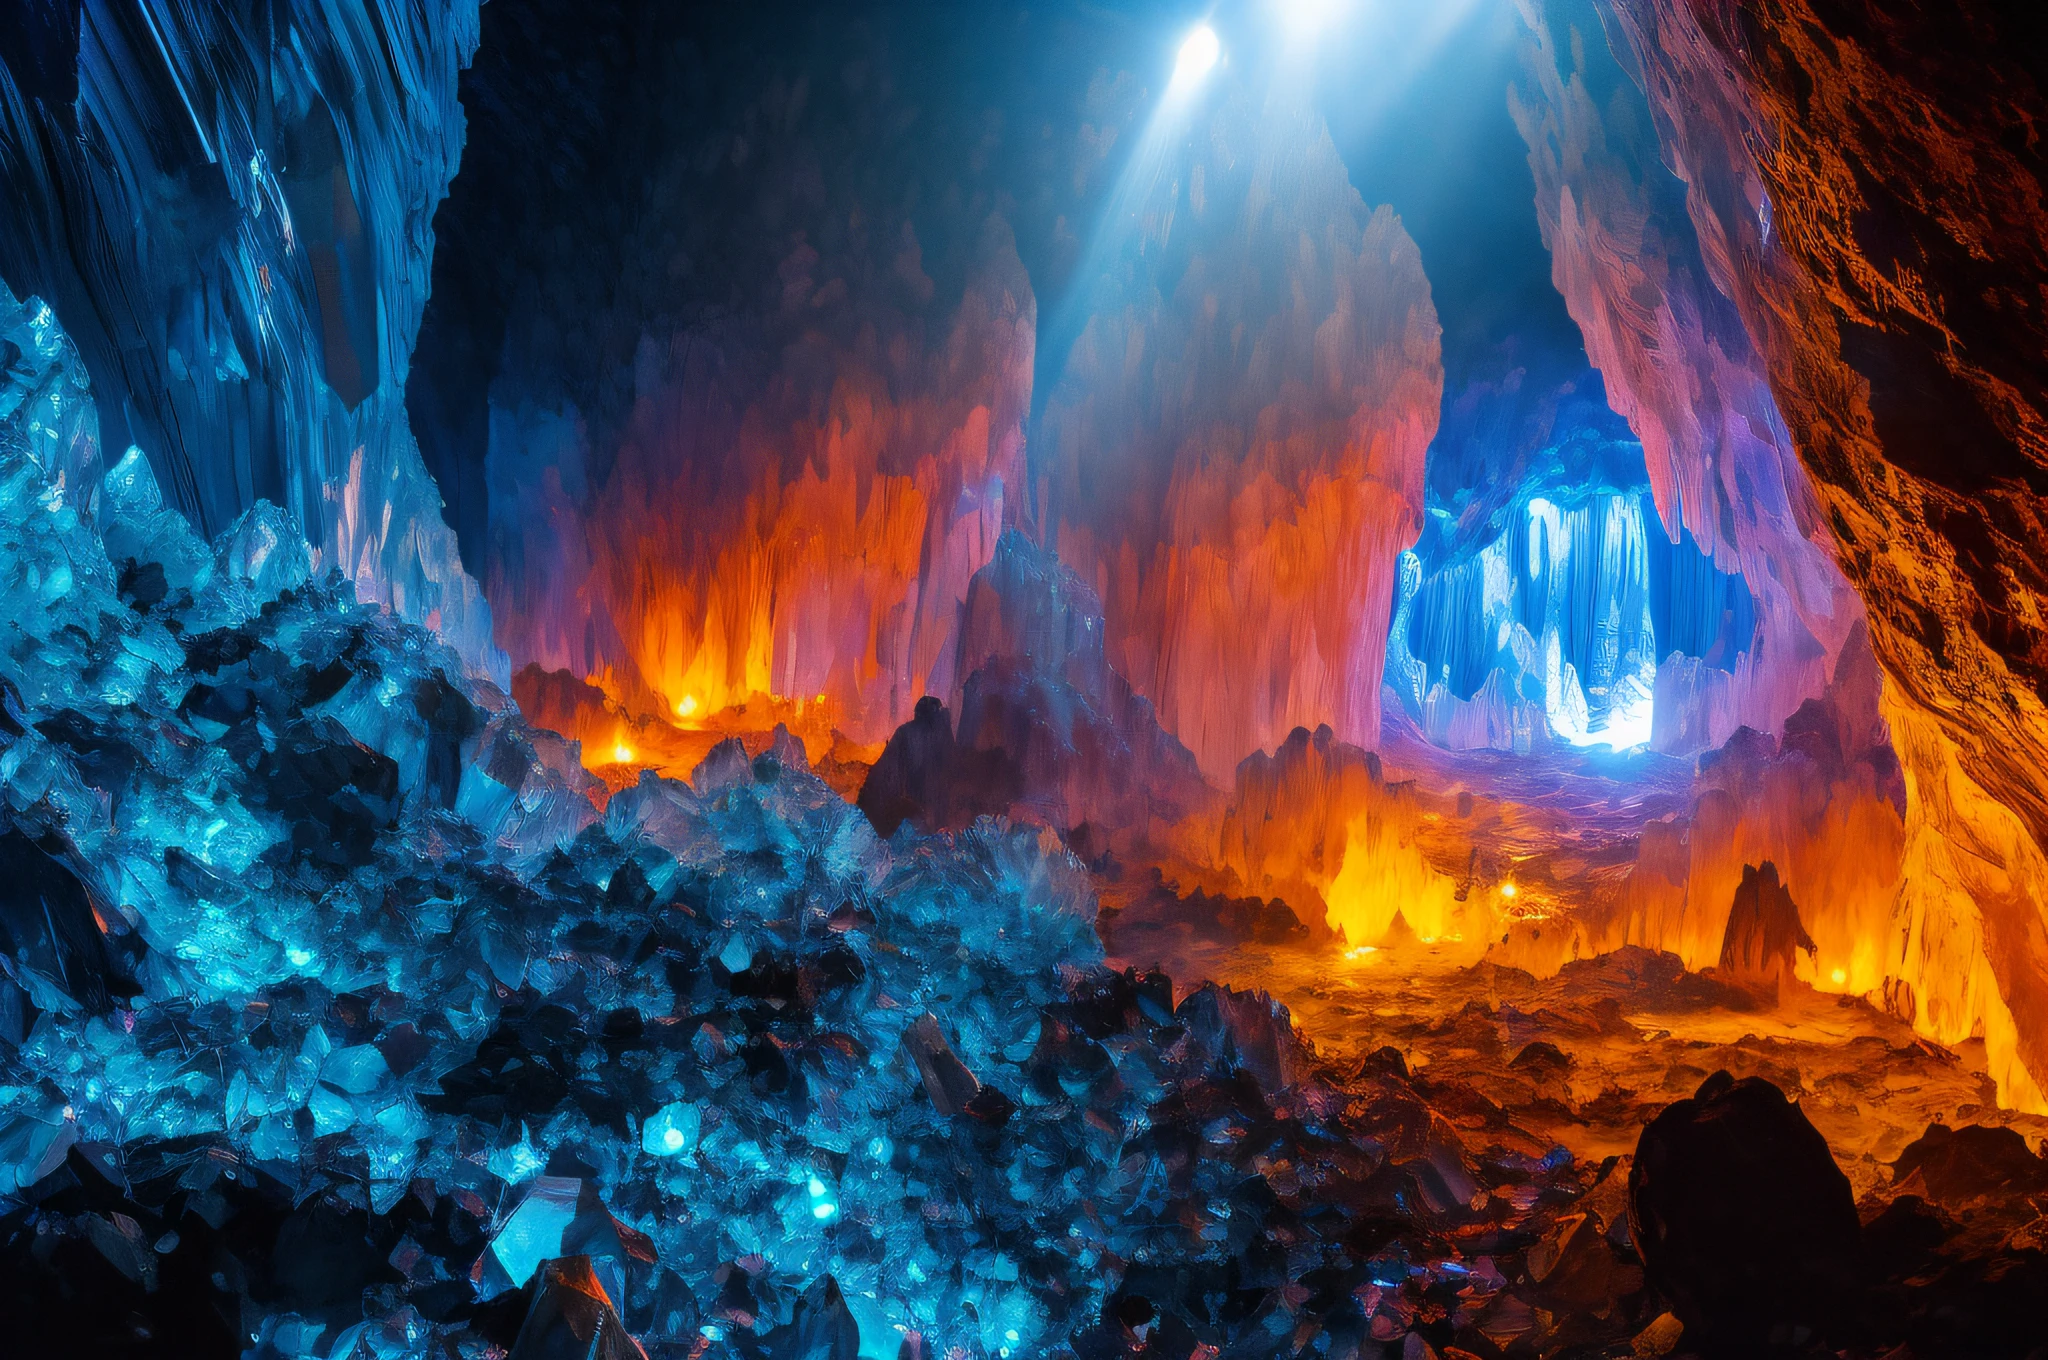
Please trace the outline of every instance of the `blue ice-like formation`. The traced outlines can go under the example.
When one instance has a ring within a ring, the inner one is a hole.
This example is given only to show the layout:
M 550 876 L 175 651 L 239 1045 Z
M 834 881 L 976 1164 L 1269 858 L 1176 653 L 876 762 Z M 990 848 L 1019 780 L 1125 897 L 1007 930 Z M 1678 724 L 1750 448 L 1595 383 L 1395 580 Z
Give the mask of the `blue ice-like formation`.
M 1352 1291 L 1384 1278 L 1448 1317 L 1471 1284 L 1446 1233 L 1475 1228 L 1486 1201 L 1412 1093 L 1413 1127 L 1356 1124 L 1269 1002 L 1205 990 L 1175 1006 L 1168 979 L 1105 970 L 1087 875 L 1052 837 L 987 819 L 956 835 L 889 839 L 811 773 L 788 734 L 754 758 L 730 741 L 687 784 L 650 777 L 599 805 L 571 745 L 532 730 L 444 644 L 317 569 L 291 517 L 259 503 L 207 544 L 167 501 L 139 453 L 91 476 L 95 417 L 79 359 L 43 307 L 0 300 L 0 999 L 0 1253 L 24 1270 L 47 1245 L 105 1262 L 141 1292 L 175 1273 L 197 1314 L 240 1320 L 230 1348 L 256 1360 L 504 1354 L 491 1318 L 526 1318 L 514 1354 L 855 1360 L 855 1356 L 1116 1354 L 1111 1290 L 1138 1291 L 1176 1345 L 1272 1355 L 1312 1327 L 1355 1347 L 1367 1324 Z M 1346 1244 L 1354 1216 L 1405 1216 L 1418 1204 L 1428 1223 L 1362 1258 Z M 1283 1285 L 1328 1277 L 1327 1301 L 1279 1303 Z M 565 1352 L 543 1338 L 600 1333 L 607 1347 Z
M 140 447 L 166 500 L 205 536 L 217 535 L 265 500 L 310 530 L 315 566 L 340 570 L 362 598 L 429 626 L 456 649 L 466 670 L 509 686 L 509 665 L 492 643 L 488 606 L 463 564 L 405 417 L 403 388 L 428 286 L 432 216 L 455 170 L 464 137 L 455 79 L 478 44 L 477 0 L 411 6 L 391 0 L 288 0 L 262 6 L 141 2 L 31 5 L 9 19 L 23 28 L 0 86 L 0 272 L 17 291 L 47 297 L 66 319 L 97 390 L 111 448 Z
M 0 821 L 64 852 L 137 967 L 99 1014 L 80 1007 L 62 967 L 38 973 L 28 952 L 0 961 L 0 988 L 23 993 L 37 1017 L 10 1053 L 0 1136 L 10 1186 L 30 1184 L 71 1146 L 207 1136 L 225 1141 L 253 1172 L 299 1182 L 312 1166 L 355 1164 L 380 1212 L 420 1180 L 492 1194 L 493 1256 L 510 1289 L 559 1254 L 594 1190 L 541 1172 L 566 1145 L 597 1161 L 582 1178 L 662 1232 L 668 1268 L 709 1302 L 720 1264 L 759 1257 L 763 1282 L 833 1272 L 872 1335 L 903 1325 L 970 1332 L 1040 1338 L 1049 1321 L 999 1257 L 968 1270 L 928 1250 L 845 1253 L 825 1234 L 840 1219 L 890 1225 L 928 1174 L 919 1169 L 912 1068 L 895 1057 L 903 1029 L 935 1005 L 962 1053 L 1028 1055 L 1057 961 L 1099 959 L 1085 877 L 1031 834 L 987 831 L 948 851 L 890 857 L 859 812 L 799 770 L 778 779 L 743 761 L 726 789 L 648 782 L 613 799 L 601 823 L 579 770 L 508 712 L 482 712 L 448 649 L 304 571 L 283 572 L 260 510 L 208 549 L 158 495 L 147 461 L 131 454 L 101 480 L 104 541 L 64 478 L 80 369 L 55 326 L 29 321 L 4 328 L 23 356 L 10 368 L 0 460 L 0 669 L 15 734 L 0 739 Z M 553 1057 L 544 999 L 571 989 L 598 1014 L 669 1017 L 697 979 L 737 968 L 770 984 L 804 939 L 836 947 L 841 986 L 859 992 L 860 1035 L 820 1033 L 790 1051 L 718 1013 L 663 1023 L 684 1062 L 626 1071 L 592 1051 L 548 1078 L 603 1088 L 548 1120 L 477 1114 L 520 1102 L 480 1076 L 493 1034 Z M 362 1040 L 337 1028 L 330 1001 L 346 993 L 413 1009 L 409 1041 Z M 856 950 L 824 925 L 843 900 L 889 902 L 879 939 L 946 941 L 942 950 Z M 51 724 L 134 750 L 120 770 L 85 770 Z M 279 1316 L 262 1322 L 268 1354 L 294 1353 L 306 1320 Z M 603 963 L 636 928 L 652 962 L 638 969 Z M 653 899 L 702 930 L 649 927 Z M 579 898 L 587 916 L 550 920 L 547 895 Z M 149 575 L 116 568 L 102 542 L 125 544 Z M 659 1145 L 660 1170 L 633 1164 L 645 1144 Z M 764 1084 L 809 1094 L 763 1102 Z
M 1727 670 L 1754 631 L 1754 609 L 1740 577 L 1720 574 L 1688 539 L 1672 545 L 1659 530 L 1647 491 L 1600 489 L 1563 506 L 1544 495 L 1529 495 L 1508 509 L 1506 530 L 1476 551 L 1427 572 L 1420 552 L 1407 552 L 1401 559 L 1387 658 L 1386 681 L 1406 713 L 1434 743 L 1451 748 L 1527 751 L 1544 738 L 1624 749 L 1649 744 L 1659 665 L 1690 657 Z

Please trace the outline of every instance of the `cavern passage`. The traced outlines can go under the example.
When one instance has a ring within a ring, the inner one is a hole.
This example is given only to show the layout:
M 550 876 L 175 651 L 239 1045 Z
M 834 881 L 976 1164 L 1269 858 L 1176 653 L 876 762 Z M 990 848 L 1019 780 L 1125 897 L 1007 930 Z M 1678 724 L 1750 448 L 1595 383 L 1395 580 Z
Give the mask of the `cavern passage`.
M 30 1355 L 511 1360 L 898 1360 L 2040 1355 L 2048 1274 L 2048 508 L 2048 21 L 2016 6 L 1833 0 L 915 0 L 701 6 L 652 0 L 21 0 L 0 15 L 0 1351 Z

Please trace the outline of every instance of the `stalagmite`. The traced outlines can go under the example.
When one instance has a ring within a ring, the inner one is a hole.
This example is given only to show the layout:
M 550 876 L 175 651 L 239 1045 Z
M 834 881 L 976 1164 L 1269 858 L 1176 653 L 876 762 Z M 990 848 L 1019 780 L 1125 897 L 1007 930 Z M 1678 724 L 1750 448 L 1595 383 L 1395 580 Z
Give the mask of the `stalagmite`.
M 1776 865 L 1766 860 L 1761 866 L 1745 865 L 1742 880 L 1736 891 L 1717 964 L 1723 973 L 1746 984 L 1766 986 L 1774 993 L 1794 979 L 1796 960 L 1801 953 L 1811 957 L 1818 949 L 1801 923 L 1798 906 L 1779 879 Z

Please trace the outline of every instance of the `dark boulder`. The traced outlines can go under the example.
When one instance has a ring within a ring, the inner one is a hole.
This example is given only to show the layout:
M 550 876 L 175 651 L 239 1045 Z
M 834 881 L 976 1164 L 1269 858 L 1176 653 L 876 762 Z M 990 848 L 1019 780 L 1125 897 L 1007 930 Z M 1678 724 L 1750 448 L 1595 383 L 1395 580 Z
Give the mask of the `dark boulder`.
M 1630 1226 L 1650 1281 L 1685 1324 L 1687 1336 L 1707 1354 L 1753 1354 L 1766 1347 L 1803 1345 L 1811 1338 L 1838 1334 L 1853 1317 L 1861 1231 L 1850 1183 L 1835 1163 L 1823 1138 L 1777 1087 L 1756 1077 L 1738 1081 L 1718 1071 L 1690 1098 L 1667 1107 L 1643 1130 L 1628 1182 Z
M 1954 1209 L 1985 1201 L 2017 1208 L 2030 1196 L 2048 1193 L 2048 1160 L 2032 1152 L 2022 1134 L 2011 1128 L 1971 1125 L 1956 1129 L 1933 1123 L 1921 1137 L 1905 1148 L 1893 1165 L 1895 1186 L 1902 1185 L 1918 1173 L 1930 1199 Z

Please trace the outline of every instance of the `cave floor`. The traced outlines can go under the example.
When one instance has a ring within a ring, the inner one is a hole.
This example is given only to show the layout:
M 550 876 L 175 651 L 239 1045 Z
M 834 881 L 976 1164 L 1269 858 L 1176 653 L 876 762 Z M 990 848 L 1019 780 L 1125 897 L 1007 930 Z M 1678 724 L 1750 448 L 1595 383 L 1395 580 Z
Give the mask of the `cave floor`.
M 1676 958 L 1634 948 L 1569 966 L 1549 980 L 1489 963 L 1467 965 L 1446 948 L 1414 944 L 1355 954 L 1319 945 L 1265 947 L 1200 940 L 1185 930 L 1144 924 L 1121 930 L 1112 921 L 1104 933 L 1117 965 L 1161 966 L 1187 989 L 1207 980 L 1266 992 L 1285 1004 L 1321 1058 L 1349 1074 L 1384 1047 L 1398 1051 L 1435 1108 L 1477 1141 L 1537 1139 L 1589 1161 L 1633 1153 L 1643 1125 L 1669 1102 L 1689 1095 L 1715 1070 L 1768 1079 L 1795 1097 L 1826 1139 L 1859 1196 L 1890 1184 L 1889 1163 L 1931 1123 L 2009 1125 L 2037 1144 L 2048 1131 L 2048 1120 L 2000 1109 L 1978 1040 L 1951 1050 L 1929 1042 L 1861 999 L 1817 992 L 1800 984 L 1771 1006 L 1679 967 Z
M 1563 965 L 1519 930 L 1513 948 L 1476 963 L 1468 946 L 1415 942 L 1351 951 L 1327 940 L 1271 945 L 1224 939 L 1152 913 L 1120 915 L 1113 909 L 1130 885 L 1104 881 L 1103 936 L 1113 964 L 1165 969 L 1182 995 L 1208 981 L 1265 992 L 1284 1003 L 1319 1056 L 1348 1075 L 1384 1048 L 1398 1052 L 1435 1108 L 1479 1142 L 1503 1140 L 1540 1152 L 1559 1145 L 1586 1162 L 1633 1153 L 1644 1124 L 1717 1070 L 1767 1079 L 1796 1097 L 1861 1196 L 1890 1185 L 1890 1163 L 1932 1123 L 2012 1126 L 2038 1146 L 2048 1135 L 2048 1119 L 1999 1108 L 1980 1040 L 1944 1049 L 1863 1000 L 1795 984 L 1772 1003 L 1683 969 L 1676 958 L 1635 948 Z M 1441 751 L 1389 721 L 1380 748 L 1388 780 L 1411 780 L 1425 812 L 1421 849 L 1438 868 L 1472 884 L 1518 883 L 1522 909 L 1564 917 L 1602 902 L 1628 871 L 1644 824 L 1684 810 L 1692 794 L 1692 762 L 1649 754 L 1553 746 L 1530 755 Z M 738 734 L 751 754 L 768 748 L 770 733 L 742 728 L 688 733 L 694 740 L 647 763 L 683 775 L 715 741 Z M 828 760 L 842 795 L 852 798 L 866 765 Z M 638 778 L 637 766 L 607 769 L 621 787 Z M 1537 968 L 1543 977 L 1498 962 L 1503 953 Z

